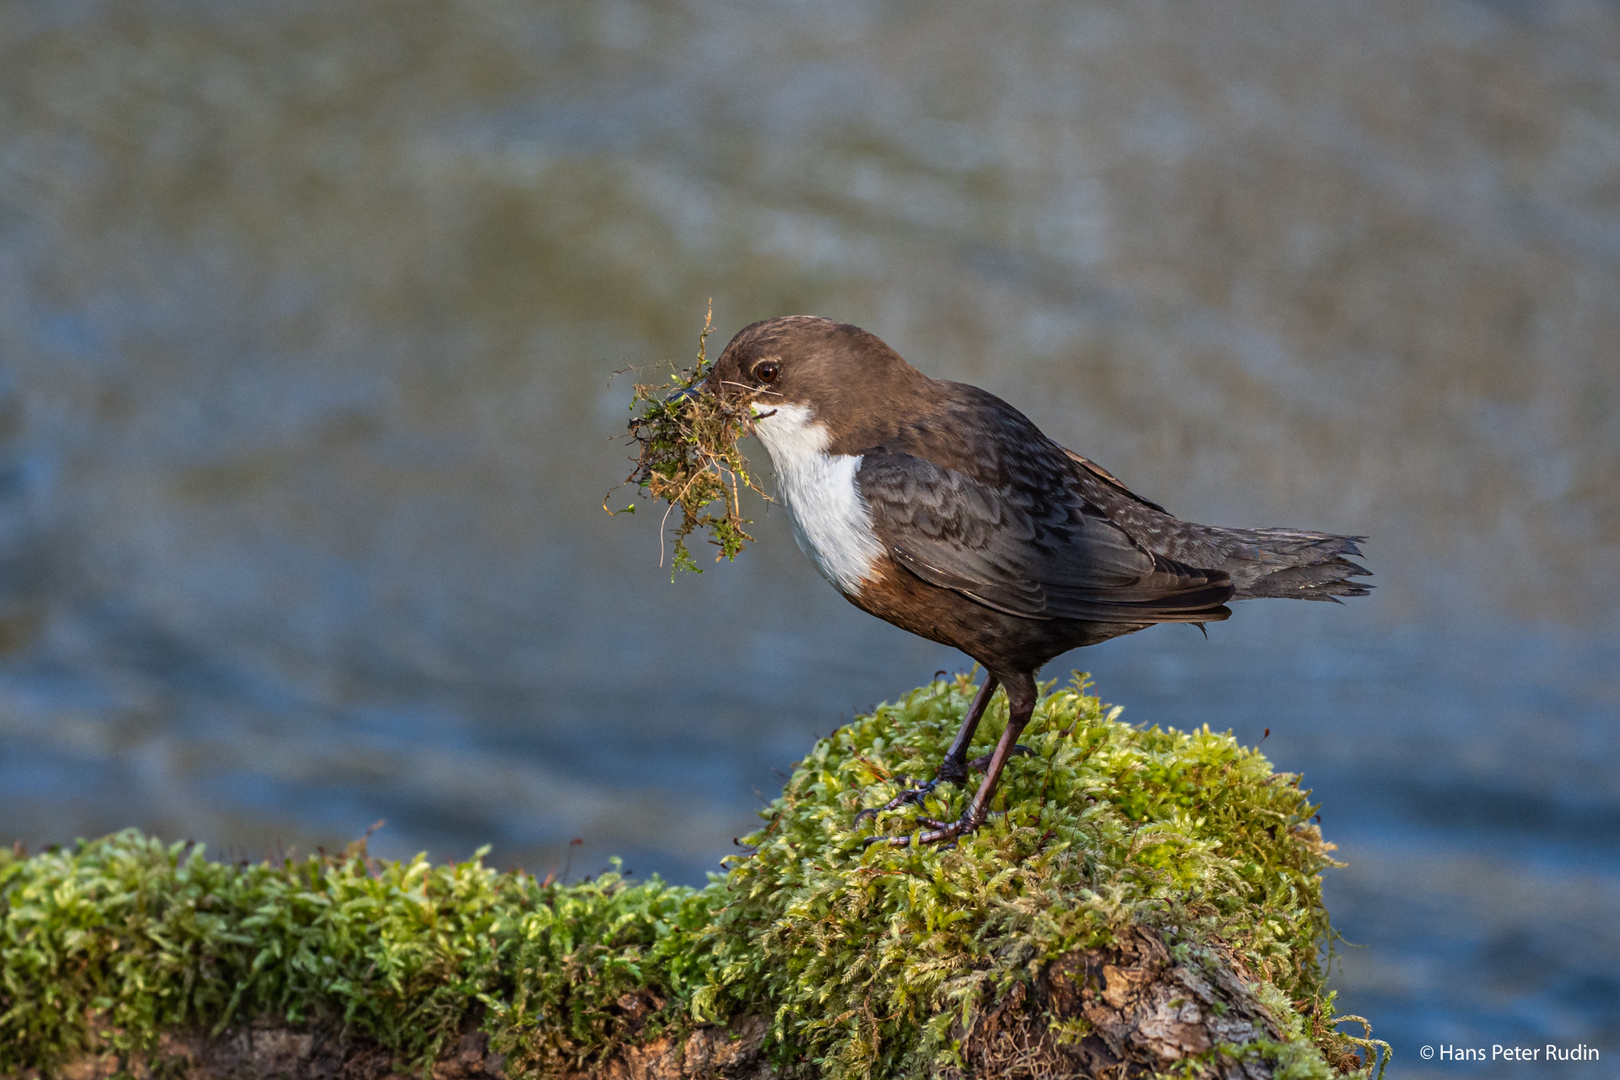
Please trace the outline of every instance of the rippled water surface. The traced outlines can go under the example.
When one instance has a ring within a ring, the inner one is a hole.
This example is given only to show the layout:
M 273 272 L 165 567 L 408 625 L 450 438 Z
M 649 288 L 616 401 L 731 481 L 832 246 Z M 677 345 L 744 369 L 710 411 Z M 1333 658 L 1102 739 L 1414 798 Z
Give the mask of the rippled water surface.
M 0 13 L 0 833 L 35 845 L 134 825 L 238 855 L 342 842 L 387 817 L 373 850 L 460 858 L 487 841 L 500 865 L 555 866 L 590 873 L 619 853 L 635 871 L 698 882 L 814 737 L 964 659 L 864 616 L 829 591 L 794 548 L 781 514 L 758 509 L 760 543 L 735 563 L 670 585 L 652 519 L 605 517 L 599 501 L 623 474 L 624 366 L 689 357 L 710 295 L 721 336 L 766 315 L 812 311 L 867 325 L 928 373 L 983 384 L 1151 498 L 1199 521 L 1365 532 L 1378 592 L 1348 605 L 1248 604 L 1209 634 L 1167 626 L 1065 658 L 1135 721 L 1230 728 L 1314 788 L 1347 867 L 1329 876 L 1329 901 L 1345 937 L 1339 1001 L 1395 1043 L 1401 1076 L 1465 1074 L 1417 1055 L 1422 1044 L 1587 1043 L 1620 1060 L 1620 272 L 1620 9 L 1603 3 L 1050 3 L 76 2 L 14 0 Z

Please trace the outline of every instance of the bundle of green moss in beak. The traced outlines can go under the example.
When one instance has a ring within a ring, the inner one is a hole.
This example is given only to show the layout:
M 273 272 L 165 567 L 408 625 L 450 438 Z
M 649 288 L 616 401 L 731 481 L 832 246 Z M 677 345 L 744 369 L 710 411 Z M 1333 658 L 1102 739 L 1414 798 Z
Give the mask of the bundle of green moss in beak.
M 696 362 L 689 368 L 673 371 L 666 381 L 634 384 L 628 433 L 636 446 L 635 468 L 620 485 L 634 483 L 644 496 L 667 504 L 662 525 L 668 530 L 670 516 L 679 508 L 680 518 L 671 531 L 674 553 L 671 575 L 681 569 L 702 572 L 685 543 L 694 531 L 707 530 L 710 542 L 720 549 L 715 559 L 734 559 L 753 538 L 744 528 L 752 522 L 741 515 L 741 491 L 746 487 L 765 495 L 749 471 L 737 443 L 751 428 L 748 408 L 705 391 L 703 386 L 712 366 L 705 355 L 706 340 L 712 329 L 712 301 L 700 337 Z M 635 503 L 614 511 L 603 501 L 608 513 L 635 512 Z

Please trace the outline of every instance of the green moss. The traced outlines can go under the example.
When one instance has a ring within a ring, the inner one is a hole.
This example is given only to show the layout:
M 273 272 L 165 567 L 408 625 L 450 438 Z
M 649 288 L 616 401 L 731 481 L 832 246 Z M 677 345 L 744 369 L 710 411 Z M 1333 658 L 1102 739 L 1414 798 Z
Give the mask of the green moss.
M 862 847 L 862 835 L 848 826 L 855 811 L 896 793 L 894 775 L 927 776 L 952 736 L 974 688 L 965 680 L 928 686 L 819 742 L 790 780 L 765 829 L 749 839 L 758 852 L 735 863 L 727 887 L 738 899 L 720 914 L 721 988 L 741 1000 L 771 1000 L 782 1040 L 832 1076 L 904 1073 L 951 1055 L 952 1026 L 998 989 L 1070 951 L 1107 945 L 1119 929 L 1138 921 L 1160 929 L 1184 948 L 1219 940 L 1252 973 L 1296 1002 L 1325 1002 L 1323 948 L 1331 938 L 1318 875 L 1331 861 L 1296 777 L 1274 774 L 1263 756 L 1207 729 L 1189 734 L 1126 726 L 1079 686 L 1044 698 L 1022 740 L 1035 754 L 1010 761 L 996 801 L 1006 811 L 954 849 Z M 989 746 L 1006 723 L 1000 699 L 979 736 Z M 906 828 L 905 814 L 895 814 L 878 828 Z M 958 807 L 939 804 L 933 813 L 948 818 Z
M 706 356 L 706 340 L 713 328 L 711 299 L 693 366 L 671 373 L 663 383 L 634 383 L 627 433 L 636 447 L 635 470 L 617 487 L 633 483 L 643 496 L 667 504 L 660 528 L 664 529 L 677 506 L 682 513 L 668 532 L 673 544 L 672 580 L 679 570 L 703 572 L 685 544 L 694 531 L 705 530 L 719 551 L 715 559 L 733 560 L 753 538 L 745 529 L 750 521 L 741 515 L 741 491 L 747 487 L 762 495 L 764 491 L 750 474 L 737 442 L 752 429 L 751 410 L 713 394 L 697 392 L 714 369 Z M 616 511 L 608 505 L 618 487 L 604 498 L 603 507 L 611 515 L 636 512 L 634 502 Z
M 0 1067 L 44 1064 L 88 1044 L 92 1027 L 102 1029 L 105 1046 L 121 1052 L 149 1048 L 162 1030 L 189 1027 L 219 1028 L 246 1018 L 272 1014 L 294 1024 L 337 1018 L 416 1059 L 432 1054 L 454 1033 L 512 944 L 506 927 L 516 909 L 532 903 L 533 883 L 485 870 L 478 862 L 432 868 L 420 857 L 409 864 L 369 862 L 358 849 L 336 858 L 313 857 L 279 864 L 235 865 L 207 861 L 200 849 L 162 844 L 131 831 L 25 859 L 0 857 Z
M 621 1042 L 750 1013 L 768 1013 L 780 1064 L 827 1077 L 910 1075 L 959 1060 L 961 1032 L 1007 988 L 1075 949 L 1105 947 L 1127 926 L 1154 927 L 1182 964 L 1228 964 L 1252 980 L 1285 1029 L 1279 1042 L 1217 1051 L 1264 1055 L 1286 1076 L 1325 1075 L 1322 1052 L 1339 1062 L 1349 1042 L 1315 1017 L 1332 1016 L 1323 963 L 1331 933 L 1317 875 L 1331 864 L 1305 791 L 1227 735 L 1127 727 L 1079 685 L 1044 698 L 1022 740 L 1035 752 L 1009 763 L 990 823 L 952 849 L 864 847 L 853 814 L 895 793 L 898 775 L 930 775 L 974 688 L 961 678 L 929 685 L 816 743 L 739 857 L 703 890 L 625 881 L 615 874 L 568 886 L 493 871 L 474 861 L 450 866 L 372 861 L 360 843 L 341 855 L 253 865 L 210 863 L 200 850 L 125 833 L 30 857 L 0 852 L 0 1069 L 47 1065 L 94 1042 L 128 1053 L 152 1048 L 162 1030 L 223 1026 L 265 1016 L 296 1025 L 340 1023 L 420 1067 L 478 1015 L 515 1075 L 553 1072 L 607 1055 Z M 1005 724 L 1005 708 L 987 715 L 979 740 L 988 746 Z M 935 815 L 950 815 L 966 793 L 945 787 Z M 879 831 L 905 830 L 905 814 L 878 822 Z

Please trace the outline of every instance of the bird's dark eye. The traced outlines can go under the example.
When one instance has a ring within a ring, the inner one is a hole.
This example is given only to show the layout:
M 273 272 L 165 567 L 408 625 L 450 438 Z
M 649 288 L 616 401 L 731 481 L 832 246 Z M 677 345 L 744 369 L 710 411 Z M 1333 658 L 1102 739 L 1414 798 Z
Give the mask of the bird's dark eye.
M 770 383 L 775 381 L 779 375 L 780 369 L 778 362 L 766 360 L 761 362 L 754 367 L 752 373 L 756 380 L 763 383 Z

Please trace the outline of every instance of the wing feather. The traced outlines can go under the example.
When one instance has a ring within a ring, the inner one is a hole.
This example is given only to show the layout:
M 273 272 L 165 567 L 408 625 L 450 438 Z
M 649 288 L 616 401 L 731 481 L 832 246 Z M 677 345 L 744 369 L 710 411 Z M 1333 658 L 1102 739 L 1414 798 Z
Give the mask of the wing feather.
M 994 486 L 923 458 L 880 450 L 865 454 L 855 479 L 872 513 L 875 532 L 897 563 L 926 582 L 956 592 L 990 608 L 1025 618 L 1119 622 L 1194 621 L 1202 610 L 1210 619 L 1234 590 L 1226 573 L 1198 570 L 1146 550 L 1077 493 L 1071 484 L 1020 485 L 1011 481 Z

